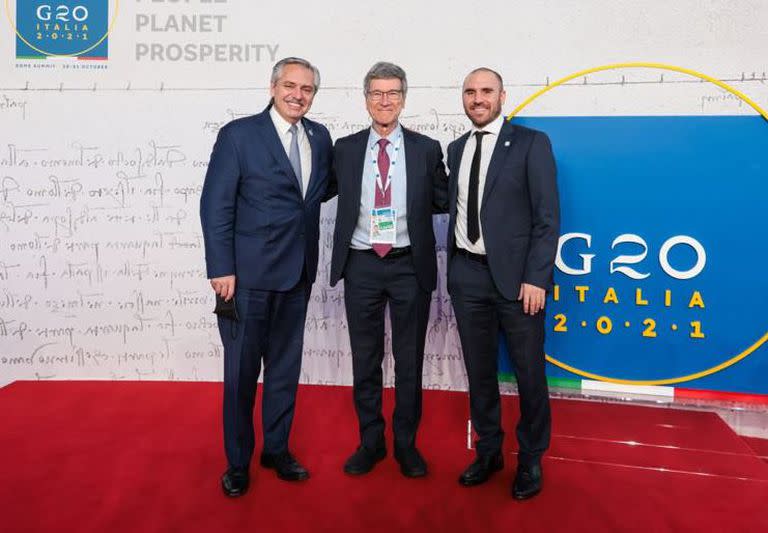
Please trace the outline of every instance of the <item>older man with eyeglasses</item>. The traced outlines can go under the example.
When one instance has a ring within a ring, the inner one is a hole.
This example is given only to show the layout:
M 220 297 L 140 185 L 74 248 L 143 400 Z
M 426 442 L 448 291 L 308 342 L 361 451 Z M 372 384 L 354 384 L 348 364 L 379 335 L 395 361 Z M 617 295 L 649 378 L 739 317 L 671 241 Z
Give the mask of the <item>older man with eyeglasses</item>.
M 404 476 L 418 478 L 427 474 L 427 464 L 415 446 L 422 409 L 422 375 L 425 339 L 432 292 L 435 288 L 437 273 L 432 213 L 447 210 L 447 184 L 442 151 L 437 141 L 403 127 L 398 120 L 406 100 L 407 84 L 405 72 L 393 63 L 379 62 L 370 69 L 364 80 L 365 103 L 372 122 L 371 127 L 338 140 L 334 148 L 336 185 L 339 195 L 331 269 L 331 286 L 344 278 L 345 302 L 353 359 L 353 396 L 359 423 L 360 445 L 344 465 L 344 471 L 351 475 L 366 474 L 386 455 L 382 401 L 385 307 L 389 305 L 392 330 L 392 350 L 395 362 L 394 454 Z

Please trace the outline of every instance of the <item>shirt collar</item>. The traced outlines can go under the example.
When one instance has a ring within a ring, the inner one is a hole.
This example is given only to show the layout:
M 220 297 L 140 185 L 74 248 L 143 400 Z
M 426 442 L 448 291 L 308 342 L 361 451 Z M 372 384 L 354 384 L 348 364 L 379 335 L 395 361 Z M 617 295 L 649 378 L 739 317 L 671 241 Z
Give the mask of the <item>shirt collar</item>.
M 269 111 L 272 120 L 276 129 L 281 136 L 288 134 L 289 130 L 291 126 L 291 123 L 285 120 L 276 110 L 274 106 Z M 303 129 L 302 120 L 299 120 L 296 124 L 299 134 Z
M 478 131 L 482 131 L 498 136 L 503 125 L 505 118 L 503 115 L 501 115 L 494 120 L 492 122 L 481 128 L 478 128 L 473 125 L 470 131 L 470 135 L 472 135 Z
M 370 128 L 369 143 L 368 141 L 369 148 L 375 147 L 378 142 L 382 137 L 373 127 Z M 402 134 L 402 128 L 399 122 L 393 130 L 386 138 L 392 143 Z

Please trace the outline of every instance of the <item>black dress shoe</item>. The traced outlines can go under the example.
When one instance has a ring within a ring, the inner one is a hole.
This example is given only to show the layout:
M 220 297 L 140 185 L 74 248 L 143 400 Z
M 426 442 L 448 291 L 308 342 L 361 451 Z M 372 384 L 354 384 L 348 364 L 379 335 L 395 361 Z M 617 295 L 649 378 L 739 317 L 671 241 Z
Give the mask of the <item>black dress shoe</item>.
M 343 468 L 344 472 L 351 475 L 360 475 L 368 473 L 372 470 L 376 463 L 384 459 L 386 455 L 386 449 L 383 445 L 372 449 L 366 447 L 361 444 L 356 450 L 346 461 Z
M 515 499 L 520 500 L 531 498 L 540 492 L 542 487 L 542 470 L 540 464 L 532 465 L 518 465 L 517 471 L 512 488 L 512 494 Z
M 276 471 L 278 478 L 287 481 L 301 481 L 309 478 L 309 472 L 287 451 L 277 454 L 272 454 L 262 453 L 260 459 L 260 463 L 262 467 L 273 469 Z
M 493 473 L 503 469 L 503 455 L 498 452 L 494 454 L 478 456 L 473 463 L 468 466 L 461 475 L 458 480 L 459 484 L 469 487 L 481 484 L 487 481 Z
M 249 474 L 247 469 L 230 467 L 223 475 L 221 479 L 221 484 L 223 492 L 230 497 L 236 497 L 244 495 L 247 491 L 249 486 Z
M 427 475 L 427 464 L 419 452 L 415 447 L 408 447 L 410 448 L 395 449 L 395 457 L 400 466 L 401 473 L 407 477 L 422 477 Z

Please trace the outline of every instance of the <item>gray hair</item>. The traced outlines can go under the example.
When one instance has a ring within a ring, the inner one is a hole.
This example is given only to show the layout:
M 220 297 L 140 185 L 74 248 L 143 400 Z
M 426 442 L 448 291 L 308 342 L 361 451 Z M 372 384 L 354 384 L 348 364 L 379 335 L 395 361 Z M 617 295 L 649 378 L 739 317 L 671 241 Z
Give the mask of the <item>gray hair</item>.
M 406 95 L 407 89 L 407 81 L 405 71 L 397 65 L 387 62 L 378 62 L 373 65 L 365 76 L 364 81 L 364 92 L 367 96 L 369 90 L 371 81 L 375 79 L 390 79 L 395 78 L 401 80 L 401 89 L 404 97 Z
M 271 85 L 274 86 L 282 75 L 285 66 L 290 65 L 299 65 L 305 67 L 313 72 L 313 78 L 314 92 L 317 93 L 320 85 L 320 74 L 318 69 L 308 61 L 302 58 L 296 57 L 287 57 L 282 59 L 275 64 L 272 70 L 271 79 Z

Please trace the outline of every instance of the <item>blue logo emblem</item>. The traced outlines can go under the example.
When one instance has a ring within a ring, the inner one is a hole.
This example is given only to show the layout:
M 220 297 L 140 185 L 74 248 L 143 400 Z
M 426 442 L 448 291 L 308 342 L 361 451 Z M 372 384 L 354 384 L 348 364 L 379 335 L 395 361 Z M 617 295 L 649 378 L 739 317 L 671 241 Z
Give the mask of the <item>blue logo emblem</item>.
M 51 57 L 61 58 L 65 57 L 84 60 L 106 60 L 108 56 L 108 36 L 110 28 L 110 0 L 16 0 L 16 59 L 45 59 Z M 116 13 L 117 0 L 114 5 Z

